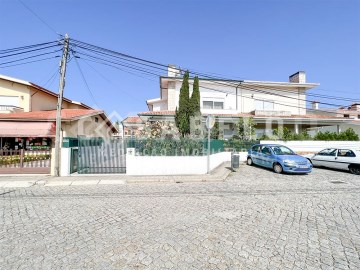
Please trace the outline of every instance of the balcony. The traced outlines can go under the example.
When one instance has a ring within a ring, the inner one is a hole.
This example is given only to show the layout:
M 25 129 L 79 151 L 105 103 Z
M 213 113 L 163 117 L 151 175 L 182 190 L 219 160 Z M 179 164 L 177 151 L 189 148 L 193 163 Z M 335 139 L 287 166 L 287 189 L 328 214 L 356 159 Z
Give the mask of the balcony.
M 0 105 L 0 113 L 12 113 L 23 112 L 24 110 L 23 108 L 15 106 L 9 105 Z
M 289 111 L 282 111 L 266 110 L 255 110 L 251 113 L 254 114 L 256 116 L 271 116 L 269 117 L 276 116 L 291 116 L 291 112 Z

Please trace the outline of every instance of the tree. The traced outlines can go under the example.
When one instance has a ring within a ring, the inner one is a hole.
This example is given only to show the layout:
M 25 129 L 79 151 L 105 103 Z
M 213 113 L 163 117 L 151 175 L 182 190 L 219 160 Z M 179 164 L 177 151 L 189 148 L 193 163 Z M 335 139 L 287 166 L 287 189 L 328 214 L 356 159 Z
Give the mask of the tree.
M 240 140 L 249 141 L 253 139 L 254 139 L 256 133 L 255 132 L 255 128 L 256 124 L 254 122 L 252 117 L 245 119 L 241 117 L 240 117 L 238 121 L 237 127 L 238 131 L 238 135 Z
M 200 114 L 200 99 L 199 84 L 199 80 L 197 76 L 195 76 L 194 81 L 193 87 L 193 91 L 190 100 L 190 116 L 195 116 Z
M 179 130 L 179 131 L 183 137 L 188 134 L 190 133 L 190 109 L 189 88 L 189 71 L 185 71 L 187 72 L 184 75 L 182 85 L 180 89 L 179 106 L 179 107 L 176 113 L 175 118 L 176 124 Z
M 215 123 L 212 129 L 211 128 L 210 137 L 212 139 L 219 139 L 220 135 L 219 122 L 215 122 Z

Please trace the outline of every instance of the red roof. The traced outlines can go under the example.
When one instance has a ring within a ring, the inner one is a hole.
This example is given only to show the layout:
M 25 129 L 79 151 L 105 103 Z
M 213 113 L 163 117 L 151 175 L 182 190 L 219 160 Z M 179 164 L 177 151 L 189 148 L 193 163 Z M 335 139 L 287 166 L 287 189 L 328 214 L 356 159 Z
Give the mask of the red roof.
M 143 123 L 142 119 L 140 117 L 136 116 L 130 116 L 126 118 L 121 122 L 126 123 Z
M 8 113 L 0 113 L 0 120 L 51 120 L 56 120 L 56 110 L 52 110 L 50 111 L 34 111 L 30 112 Z M 80 118 L 84 116 L 96 115 L 101 114 L 104 112 L 100 110 L 78 109 L 62 109 L 61 114 L 62 121 L 63 120 L 75 120 Z
M 290 118 L 321 119 L 340 119 L 338 120 L 344 119 L 343 117 L 339 117 L 322 115 L 309 114 L 305 115 L 300 115 L 280 116 L 258 115 L 256 115 L 249 113 L 228 114 L 220 114 L 214 113 L 216 114 L 212 114 L 216 117 L 252 117 L 256 119 L 257 118 Z M 163 111 L 152 111 L 142 112 L 137 115 L 144 116 L 175 116 L 175 111 L 169 111 L 165 110 Z M 208 114 L 204 114 L 202 115 L 206 115 Z

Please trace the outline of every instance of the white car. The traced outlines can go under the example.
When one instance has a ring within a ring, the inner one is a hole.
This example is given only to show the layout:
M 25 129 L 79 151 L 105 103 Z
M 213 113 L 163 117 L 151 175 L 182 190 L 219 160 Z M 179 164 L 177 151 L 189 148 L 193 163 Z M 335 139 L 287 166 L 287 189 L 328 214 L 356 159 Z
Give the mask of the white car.
M 360 150 L 351 149 L 345 148 L 329 148 L 321 151 L 307 158 L 312 162 L 313 166 L 325 167 L 343 170 L 349 170 L 352 174 L 360 175 Z

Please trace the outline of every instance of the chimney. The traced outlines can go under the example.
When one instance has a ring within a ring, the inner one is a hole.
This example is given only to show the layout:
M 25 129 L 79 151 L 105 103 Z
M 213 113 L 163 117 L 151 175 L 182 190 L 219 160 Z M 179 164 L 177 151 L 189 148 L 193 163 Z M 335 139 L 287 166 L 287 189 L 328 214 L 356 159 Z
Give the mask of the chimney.
M 176 65 L 169 64 L 168 67 L 168 77 L 178 77 L 180 75 L 180 71 L 176 66 Z
M 317 101 L 312 101 L 312 109 L 316 109 L 315 110 L 319 109 L 319 102 Z
M 289 76 L 289 82 L 294 83 L 306 83 L 306 75 L 305 71 L 299 71 Z

